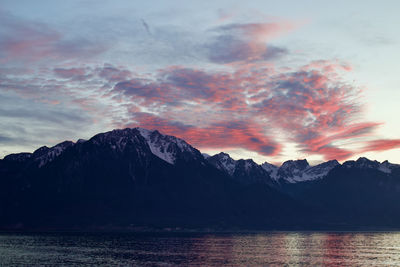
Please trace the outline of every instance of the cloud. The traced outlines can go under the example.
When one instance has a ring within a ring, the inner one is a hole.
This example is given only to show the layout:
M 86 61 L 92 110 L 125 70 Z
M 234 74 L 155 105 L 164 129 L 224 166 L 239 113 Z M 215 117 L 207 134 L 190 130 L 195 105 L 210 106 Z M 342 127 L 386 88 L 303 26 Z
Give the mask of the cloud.
M 379 151 L 383 151 L 400 148 L 400 139 L 381 139 L 379 140 L 374 140 L 368 141 L 366 146 L 365 147 L 361 149 L 361 152 Z
M 281 22 L 283 23 L 261 23 L 239 24 L 229 24 L 217 27 L 212 30 L 214 35 L 204 46 L 209 60 L 214 63 L 225 64 L 244 61 L 249 62 L 249 61 L 270 60 L 275 59 L 287 54 L 288 50 L 285 48 L 267 44 L 270 40 L 278 36 L 295 28 L 293 24 Z
M 5 136 L 0 135 L 0 144 L 7 144 L 15 142 L 16 141 L 12 138 Z
M 302 67 L 295 71 L 278 71 L 261 67 L 259 63 L 251 67 L 236 68 L 234 72 L 213 72 L 176 66 L 161 70 L 152 78 L 131 80 L 118 83 L 114 88 L 114 92 L 142 98 L 147 100 L 138 104 L 139 108 L 154 112 L 152 116 L 144 116 L 132 115 L 132 119 L 151 128 L 160 128 L 171 134 L 177 134 L 202 148 L 207 147 L 239 147 L 258 152 L 263 155 L 275 155 L 285 144 L 278 145 L 271 134 L 278 132 L 289 141 L 294 142 L 303 153 L 321 155 L 326 159 L 345 159 L 354 155 L 358 151 L 334 145 L 339 141 L 370 136 L 382 124 L 377 122 L 361 122 L 357 119 L 362 112 L 362 103 L 358 102 L 360 90 L 339 80 L 339 73 L 351 71 L 347 64 L 327 61 L 317 61 Z M 166 123 L 170 121 L 179 122 L 190 128 L 178 128 Z M 152 108 L 153 103 L 166 106 L 161 110 Z M 246 131 L 250 132 L 251 136 L 243 137 Z M 236 135 L 234 129 L 239 130 Z M 214 145 L 212 140 L 216 140 Z
M 208 58 L 211 62 L 221 64 L 225 64 L 243 61 L 271 60 L 276 59 L 287 54 L 288 54 L 288 49 L 279 47 L 270 45 L 270 46 L 260 43 L 256 45 L 252 44 L 247 41 L 239 39 L 234 36 L 228 35 L 222 35 L 216 37 L 213 41 L 205 46 L 208 51 Z
M 248 39 L 256 40 L 265 41 L 290 31 L 294 29 L 295 25 L 291 23 L 285 22 L 272 22 L 268 23 L 246 23 L 242 24 L 236 23 L 229 24 L 217 27 L 215 31 L 227 32 L 236 34 L 250 38 Z
M 255 151 L 262 155 L 269 156 L 277 155 L 281 151 L 281 146 L 265 134 L 265 130 L 261 126 L 254 122 L 248 121 L 222 121 L 216 122 L 206 127 L 201 127 L 192 125 L 188 125 L 181 122 L 163 118 L 147 113 L 133 113 L 132 116 L 136 122 L 127 126 L 134 127 L 138 126 L 150 129 L 156 129 L 166 134 L 174 135 L 183 138 L 188 142 L 196 147 L 203 148 L 215 148 L 219 149 L 240 148 L 246 149 L 251 151 Z
M 132 97 L 136 99 L 140 98 L 148 105 L 156 103 L 160 105 L 164 104 L 175 107 L 185 105 L 188 101 L 199 104 L 205 102 L 210 103 L 215 103 L 224 108 L 231 109 L 238 109 L 244 105 L 243 93 L 237 85 L 237 81 L 231 73 L 223 73 L 225 72 L 213 73 L 207 72 L 203 70 L 179 67 L 175 66 L 161 70 L 152 78 L 142 78 L 138 77 L 125 81 L 118 82 L 113 88 L 113 92 L 118 93 L 122 93 L 126 96 Z
M 175 67 L 173 68 L 169 68 L 162 72 L 161 76 L 169 86 L 176 88 L 180 92 L 180 96 L 186 99 L 190 99 L 194 100 L 199 99 L 203 99 L 217 101 L 222 95 L 230 92 L 230 85 L 232 85 L 232 80 L 230 75 L 224 75 L 222 72 L 215 75 L 201 70 L 186 68 Z
M 103 67 L 97 68 L 96 71 L 97 72 L 99 77 L 103 78 L 110 82 L 117 82 L 129 79 L 132 75 L 132 72 L 124 68 L 119 68 L 111 64 L 105 63 Z
M 91 76 L 87 74 L 87 70 L 84 68 L 55 68 L 54 71 L 55 75 L 60 78 L 67 79 L 69 79 L 77 81 L 82 81 L 87 79 Z
M 148 104 L 145 105 L 160 104 L 171 104 L 175 101 L 170 97 L 170 88 L 166 85 L 162 85 L 146 79 L 137 78 L 133 79 L 116 83 L 112 91 L 117 93 L 122 92 L 126 96 L 131 97 L 131 99 L 136 101 L 141 100 Z
M 301 136 L 297 141 L 301 143 L 303 147 L 303 151 L 314 154 L 319 154 L 324 155 L 325 159 L 335 159 L 340 160 L 348 158 L 354 154 L 354 153 L 346 149 L 341 149 L 336 147 L 331 144 L 336 141 L 341 140 L 352 139 L 358 137 L 367 136 L 371 134 L 381 123 L 368 122 L 370 123 L 347 124 L 343 127 L 336 127 L 340 129 L 338 132 L 333 132 L 328 129 L 323 127 L 314 129 L 308 129 L 308 135 Z
M 276 38 L 295 29 L 297 25 L 288 22 L 250 23 L 232 23 L 212 28 L 197 35 L 169 25 L 163 26 L 152 25 L 151 31 L 146 21 L 136 19 L 135 31 L 139 36 L 134 38 L 122 31 L 112 33 L 117 46 L 124 40 L 128 50 L 138 56 L 131 62 L 148 53 L 159 69 L 149 72 L 133 66 L 104 60 L 92 61 L 86 59 L 95 57 L 105 51 L 105 46 L 83 38 L 74 37 L 42 23 L 22 20 L 7 14 L 0 18 L 0 31 L 6 38 L 0 39 L 0 51 L 1 61 L 10 66 L 0 68 L 0 90 L 9 93 L 16 93 L 23 98 L 25 104 L 30 100 L 41 106 L 29 109 L 30 105 L 13 108 L 9 106 L 0 108 L 0 115 L 4 121 L 30 120 L 41 125 L 68 127 L 78 123 L 92 125 L 108 125 L 100 129 L 133 126 L 138 126 L 154 129 L 183 138 L 200 149 L 231 149 L 240 148 L 267 156 L 279 156 L 284 150 L 286 142 L 294 143 L 299 152 L 309 155 L 319 155 L 325 158 L 343 160 L 360 152 L 344 145 L 342 141 L 355 140 L 362 141 L 374 134 L 380 123 L 362 120 L 363 104 L 359 99 L 361 91 L 354 85 L 346 82 L 342 77 L 343 73 L 352 71 L 351 65 L 345 62 L 322 60 L 314 61 L 300 67 L 286 66 L 277 69 L 270 61 L 290 55 L 288 49 L 270 43 Z M 397 148 L 396 140 L 379 140 L 367 144 L 365 150 Z M 179 58 L 189 60 L 190 64 L 175 65 Z M 164 65 L 157 65 L 163 57 L 169 61 Z M 21 63 L 26 69 L 13 63 Z M 42 68 L 31 67 L 37 64 Z M 132 48 L 132 42 L 138 47 Z M 29 127 L 38 129 L 37 125 Z
M 7 109 L 0 108 L 0 117 L 6 118 L 10 118 L 27 119 L 38 121 L 55 123 L 62 124 L 67 124 L 68 122 L 77 123 L 83 123 L 88 120 L 86 114 L 82 114 L 78 112 L 65 111 L 59 110 L 52 110 L 52 112 L 48 112 L 48 110 L 34 109 L 21 108 Z
M 105 51 L 106 47 L 83 38 L 68 38 L 62 33 L 52 28 L 46 24 L 34 21 L 24 20 L 4 11 L 0 11 L 0 34 L 2 37 L 0 40 L 0 63 L 17 63 L 45 61 L 55 61 L 88 58 L 101 53 Z
M 0 88 L 21 93 L 25 97 L 37 99 L 43 103 L 69 103 L 97 121 L 108 119 L 111 127 L 124 127 L 132 125 L 155 129 L 183 138 L 199 148 L 226 149 L 240 148 L 256 152 L 262 155 L 279 155 L 285 146 L 285 142 L 294 142 L 301 153 L 320 155 L 326 159 L 345 159 L 359 152 L 351 148 L 338 146 L 337 142 L 359 138 L 366 138 L 372 135 L 380 123 L 359 120 L 362 110 L 362 104 L 359 100 L 360 89 L 342 81 L 339 77 L 341 72 L 346 72 L 352 69 L 340 62 L 319 61 L 311 63 L 296 70 L 267 67 L 261 62 L 242 66 L 238 65 L 231 71 L 216 71 L 180 66 L 169 66 L 151 74 L 136 74 L 127 67 L 108 64 L 81 67 L 55 68 L 50 72 L 54 77 L 45 79 L 40 76 L 16 80 L 7 75 L 0 79 Z M 47 117 L 45 111 L 27 112 L 0 110 L 4 116 L 11 118 L 16 116 L 42 118 L 50 123 L 54 116 Z M 69 121 L 84 120 L 80 117 L 70 117 L 66 114 L 52 111 L 56 118 Z M 77 116 L 76 112 L 70 116 Z
M 357 115 L 361 113 L 362 107 L 358 100 L 360 90 L 340 81 L 338 71 L 351 71 L 346 65 L 324 61 L 320 61 L 304 66 L 297 71 L 280 73 L 271 77 L 264 88 L 255 91 L 251 98 L 253 108 L 257 114 L 264 114 L 275 127 L 279 129 L 301 148 L 303 152 L 323 155 L 325 159 L 343 159 L 352 155 L 351 151 L 334 146 L 335 141 L 344 140 L 351 138 L 366 136 L 372 133 L 380 124 L 375 122 L 365 122 L 359 123 L 353 122 Z M 264 115 L 257 115 L 261 120 Z
M 312 152 L 314 152 L 314 154 L 319 154 L 323 155 L 326 160 L 330 160 L 335 159 L 341 161 L 339 160 L 344 160 L 349 158 L 353 156 L 355 154 L 353 151 L 336 147 L 328 145 L 326 146 L 320 147 L 316 150 Z
M 12 92 L 5 92 L 0 89 L 0 141 L 2 149 L 1 153 L 15 153 L 23 151 L 32 151 L 43 145 L 53 145 L 64 140 L 71 140 L 88 137 L 86 131 L 91 131 L 94 127 L 92 123 L 93 116 L 75 106 L 63 99 L 61 104 L 55 105 L 45 103 L 29 98 L 22 98 L 18 95 Z M 97 132 L 93 130 L 93 134 Z

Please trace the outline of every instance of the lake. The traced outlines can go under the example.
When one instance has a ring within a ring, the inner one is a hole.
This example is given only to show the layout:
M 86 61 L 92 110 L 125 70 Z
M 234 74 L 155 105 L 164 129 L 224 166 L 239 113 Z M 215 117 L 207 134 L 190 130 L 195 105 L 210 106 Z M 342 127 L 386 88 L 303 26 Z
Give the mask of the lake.
M 110 233 L 56 233 L 34 234 L 0 234 L 0 266 L 42 265 L 91 265 L 156 266 L 247 266 L 251 265 L 260 266 L 283 266 L 287 265 L 306 266 L 391 266 L 400 265 L 400 232 L 267 232 L 263 233 Z

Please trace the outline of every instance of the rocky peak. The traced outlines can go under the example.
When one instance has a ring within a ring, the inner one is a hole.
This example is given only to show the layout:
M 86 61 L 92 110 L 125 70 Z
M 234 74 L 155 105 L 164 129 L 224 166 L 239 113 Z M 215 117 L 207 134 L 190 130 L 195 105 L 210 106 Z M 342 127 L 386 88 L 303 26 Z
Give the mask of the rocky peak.
M 215 155 L 208 158 L 207 159 L 209 162 L 217 168 L 227 173 L 232 176 L 236 168 L 236 161 L 232 159 L 229 155 L 223 152 L 220 153 Z
M 302 177 L 303 173 L 304 170 L 310 167 L 306 159 L 302 159 L 304 160 L 289 160 L 283 163 L 281 167 L 278 170 L 277 174 L 281 180 L 281 178 L 282 178 L 287 180 L 291 182 L 297 179 Z

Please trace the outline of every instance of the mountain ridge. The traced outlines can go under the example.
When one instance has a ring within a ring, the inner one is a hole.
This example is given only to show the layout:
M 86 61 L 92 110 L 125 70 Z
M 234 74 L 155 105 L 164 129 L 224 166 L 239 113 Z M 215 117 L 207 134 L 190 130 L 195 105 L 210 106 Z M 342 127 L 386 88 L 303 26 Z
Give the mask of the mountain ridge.
M 400 164 L 395 164 L 391 163 L 386 160 L 382 163 L 375 160 L 370 160 L 364 157 L 360 157 L 359 159 L 346 161 L 341 164 L 336 160 L 331 160 L 312 166 L 310 166 L 306 159 L 299 160 L 288 160 L 284 162 L 279 166 L 266 162 L 259 164 L 255 163 L 252 159 L 243 159 L 235 160 L 231 158 L 229 154 L 222 152 L 212 155 L 202 154 L 196 149 L 182 139 L 169 135 L 165 135 L 156 130 L 152 131 L 141 127 L 132 128 L 118 129 L 94 135 L 90 140 L 102 135 L 109 136 L 117 135 L 122 133 L 126 136 L 132 133 L 132 131 L 137 131 L 146 141 L 152 153 L 156 156 L 172 165 L 176 159 L 174 155 L 177 151 L 181 152 L 185 150 L 189 154 L 196 155 L 196 160 L 205 159 L 221 170 L 232 176 L 234 172 L 237 162 L 245 161 L 248 164 L 257 165 L 263 168 L 273 182 L 283 182 L 292 183 L 310 181 L 323 178 L 336 166 L 341 165 L 362 168 L 375 168 L 385 173 L 389 173 L 394 169 L 400 167 Z M 75 143 L 71 141 L 64 141 L 51 147 L 43 146 L 39 148 L 32 153 L 27 152 L 13 153 L 5 156 L 2 160 L 11 160 L 22 161 L 34 158 L 39 162 L 39 168 L 60 155 L 66 148 L 77 144 L 81 144 L 89 140 L 79 139 Z M 121 149 L 120 145 L 123 137 L 119 136 L 121 139 L 113 149 Z M 221 162 L 217 163 L 217 157 Z
M 76 142 L 66 141 L 51 147 L 40 147 L 32 153 L 9 154 L 0 161 L 0 229 L 36 229 L 40 228 L 65 229 L 87 227 L 124 228 L 132 226 L 183 227 L 195 228 L 208 227 L 223 229 L 234 227 L 249 229 L 358 229 L 365 227 L 380 229 L 384 227 L 400 227 L 400 181 L 400 165 L 360 158 L 355 161 L 347 161 L 341 164 L 334 160 L 312 166 L 305 159 L 287 161 L 279 167 L 269 163 L 259 164 L 250 159 L 234 160 L 224 152 L 209 157 L 181 139 L 141 128 L 128 128 L 98 134 L 89 139 Z

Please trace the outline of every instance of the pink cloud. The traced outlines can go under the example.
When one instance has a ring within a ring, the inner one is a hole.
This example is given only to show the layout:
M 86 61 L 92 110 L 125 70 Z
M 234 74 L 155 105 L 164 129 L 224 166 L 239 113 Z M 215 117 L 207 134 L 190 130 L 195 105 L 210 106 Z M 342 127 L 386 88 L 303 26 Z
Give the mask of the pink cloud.
M 211 72 L 174 66 L 162 70 L 151 79 L 135 79 L 117 84 L 113 91 L 131 97 L 132 100 L 143 99 L 140 103 L 136 102 L 135 107 L 143 105 L 148 110 L 161 105 L 163 109 L 154 109 L 157 120 L 153 117 L 140 118 L 137 123 L 153 128 L 164 129 L 167 133 L 184 137 L 201 148 L 240 147 L 264 154 L 262 147 L 267 148 L 273 142 L 272 154 L 280 152 L 281 146 L 268 135 L 263 134 L 267 128 L 280 132 L 293 142 L 297 143 L 301 151 L 311 154 L 320 154 L 326 159 L 337 159 L 342 160 L 352 156 L 356 151 L 334 146 L 336 141 L 370 136 L 380 124 L 376 122 L 360 122 L 355 119 L 362 111 L 362 104 L 356 100 L 360 90 L 337 80 L 338 72 L 349 70 L 337 62 L 331 63 L 323 61 L 315 62 L 296 71 L 281 72 L 268 68 L 260 68 L 258 64 L 237 69 L 233 72 Z M 187 128 L 176 128 L 176 122 L 185 125 L 198 125 Z M 251 133 L 252 141 L 244 135 L 244 131 Z M 172 125 L 166 121 L 175 121 Z M 137 113 L 132 119 L 137 120 Z M 241 124 L 235 124 L 230 122 L 241 122 Z M 242 125 L 247 122 L 247 128 Z M 262 140 L 259 145 L 256 140 Z M 239 126 L 236 131 L 234 125 Z M 188 100 L 191 104 L 187 105 Z
M 135 74 L 129 67 L 109 64 L 98 65 L 81 60 L 103 52 L 107 48 L 84 39 L 69 39 L 62 33 L 42 23 L 21 20 L 7 14 L 1 14 L 0 27 L 5 37 L 0 40 L 0 55 L 2 63 L 40 63 L 55 60 L 57 67 L 42 68 L 38 71 L 26 73 L 16 80 L 14 70 L 8 69 L 0 72 L 0 88 L 7 91 L 14 91 L 21 95 L 62 108 L 68 104 L 90 114 L 98 121 L 106 119 L 118 127 L 139 126 L 154 129 L 183 138 L 201 149 L 207 148 L 222 149 L 241 148 L 271 156 L 279 155 L 286 141 L 293 142 L 302 153 L 321 155 L 326 159 L 345 159 L 359 152 L 347 147 L 339 147 L 339 141 L 370 137 L 381 124 L 362 120 L 363 104 L 359 99 L 361 90 L 342 79 L 342 75 L 352 71 L 352 66 L 346 62 L 317 60 L 295 69 L 289 67 L 276 69 L 272 61 L 289 53 L 285 47 L 275 46 L 270 42 L 298 27 L 296 23 L 282 21 L 266 23 L 231 23 L 216 27 L 206 32 L 207 40 L 193 46 L 200 51 L 197 55 L 207 61 L 207 68 L 179 66 L 169 66 L 150 74 Z M 363 151 L 380 151 L 399 147 L 399 140 L 382 140 L 369 141 Z M 222 14 L 221 18 L 229 19 L 229 14 Z M 82 63 L 74 64 L 74 59 Z
M 341 63 L 318 62 L 295 71 L 289 69 L 277 70 L 270 66 L 259 63 L 250 64 L 245 66 L 237 65 L 233 71 L 208 71 L 201 69 L 173 66 L 165 68 L 151 75 L 143 76 L 134 73 L 127 68 L 107 65 L 97 67 L 61 68 L 53 69 L 53 75 L 58 78 L 70 79 L 68 87 L 57 79 L 24 80 L 12 85 L 8 79 L 0 79 L 0 86 L 9 90 L 16 88 L 22 93 L 28 85 L 29 93 L 34 97 L 43 96 L 45 91 L 53 103 L 63 103 L 61 95 L 68 97 L 69 102 L 96 117 L 98 122 L 106 114 L 115 127 L 138 126 L 159 130 L 165 133 L 181 137 L 200 149 L 229 149 L 240 148 L 256 152 L 262 155 L 275 156 L 280 154 L 286 141 L 295 142 L 300 152 L 319 155 L 327 159 L 343 160 L 359 152 L 347 147 L 337 147 L 337 141 L 369 137 L 380 124 L 376 122 L 366 122 L 359 119 L 362 114 L 362 104 L 358 99 L 359 89 L 337 79 L 341 71 L 349 71 L 340 67 Z M 80 90 L 68 89 L 83 84 L 87 90 L 80 94 Z M 379 144 L 382 149 L 394 144 Z
M 294 23 L 282 21 L 280 22 L 254 23 L 238 24 L 230 24 L 222 26 L 218 29 L 225 31 L 228 31 L 240 34 L 240 35 L 245 36 L 255 42 L 264 42 L 273 38 L 275 38 L 280 35 L 284 34 L 293 30 L 298 27 Z
M 400 139 L 382 139 L 378 140 L 374 140 L 367 142 L 367 145 L 360 151 L 363 152 L 378 151 L 382 151 L 400 148 Z

